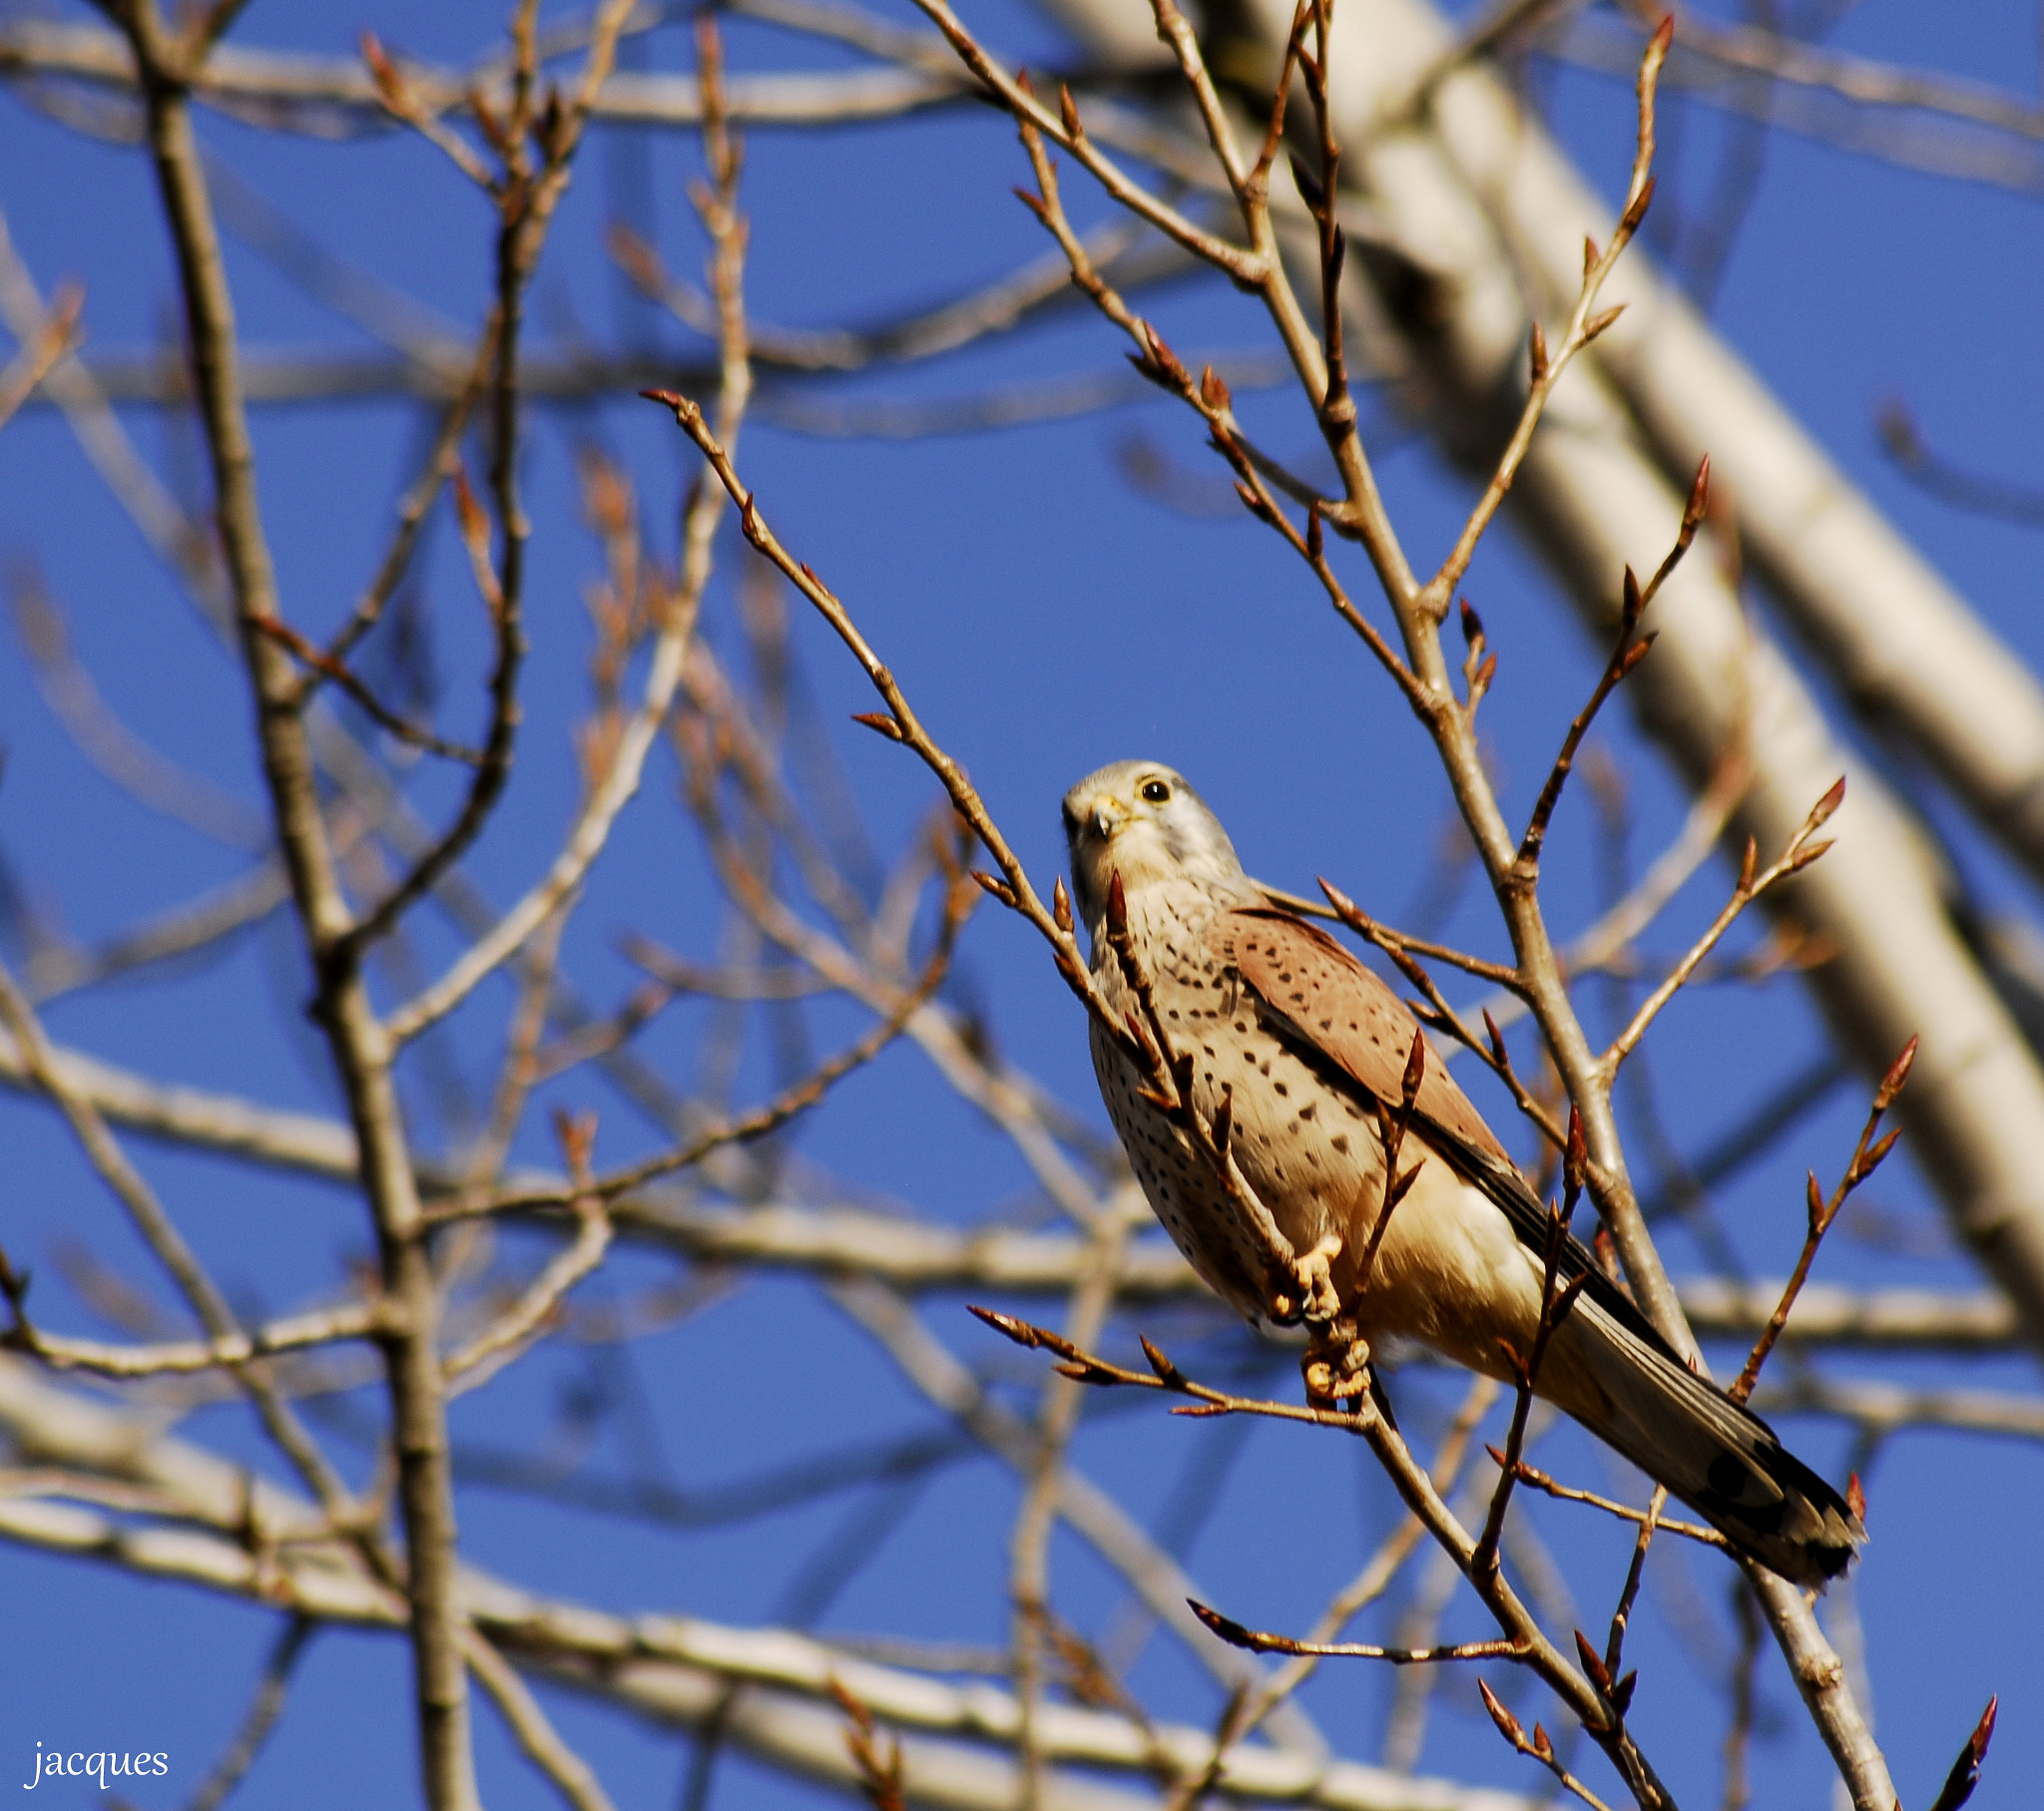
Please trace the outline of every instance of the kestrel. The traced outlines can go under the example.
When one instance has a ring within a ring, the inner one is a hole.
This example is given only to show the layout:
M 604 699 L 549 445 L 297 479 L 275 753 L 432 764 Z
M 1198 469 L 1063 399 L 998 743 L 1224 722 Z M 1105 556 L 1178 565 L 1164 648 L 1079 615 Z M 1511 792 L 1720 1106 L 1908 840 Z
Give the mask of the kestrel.
M 1272 1225 L 1294 1254 L 1292 1301 L 1310 1321 L 1350 1323 L 1361 1340 L 1402 1337 L 1500 1381 L 1515 1382 L 1540 1329 L 1551 1221 L 1548 1211 L 1438 1060 L 1424 1060 L 1397 1168 L 1417 1174 L 1385 1222 L 1365 1279 L 1357 1276 L 1386 1194 L 1378 1105 L 1399 1111 L 1417 1024 L 1389 989 L 1340 944 L 1272 900 L 1245 872 L 1220 821 L 1178 773 L 1151 761 L 1102 767 L 1063 799 L 1077 909 L 1091 933 L 1093 977 L 1111 1015 L 1158 1026 L 1196 1122 L 1191 1136 L 1158 1096 L 1155 1078 L 1096 1020 L 1091 1054 L 1106 1105 L 1151 1206 L 1202 1279 L 1255 1324 L 1274 1318 Z M 1557 1260 L 1560 1283 L 1587 1278 L 1546 1343 L 1533 1387 L 1711 1522 L 1737 1548 L 1799 1585 L 1818 1585 L 1847 1567 L 1865 1531 L 1838 1493 L 1786 1450 L 1766 1423 L 1688 1367 L 1576 1239 L 1566 1236 Z

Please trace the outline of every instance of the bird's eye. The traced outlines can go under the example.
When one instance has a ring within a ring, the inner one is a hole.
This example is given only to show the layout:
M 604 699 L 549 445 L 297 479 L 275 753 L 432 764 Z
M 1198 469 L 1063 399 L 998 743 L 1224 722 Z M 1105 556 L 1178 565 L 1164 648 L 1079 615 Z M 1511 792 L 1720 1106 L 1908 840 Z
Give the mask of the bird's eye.
M 1157 804 L 1168 802 L 1171 797 L 1171 789 L 1168 783 L 1161 779 L 1154 778 L 1145 782 L 1140 789 L 1141 796 L 1145 801 Z

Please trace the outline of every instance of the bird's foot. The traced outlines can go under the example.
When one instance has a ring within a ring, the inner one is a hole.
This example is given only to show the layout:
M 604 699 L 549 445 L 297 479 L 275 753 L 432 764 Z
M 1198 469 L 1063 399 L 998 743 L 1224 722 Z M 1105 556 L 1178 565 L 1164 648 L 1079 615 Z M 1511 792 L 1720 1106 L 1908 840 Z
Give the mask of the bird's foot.
M 1367 1341 L 1360 1336 L 1353 1321 L 1342 1317 L 1314 1326 L 1300 1367 L 1309 1406 L 1343 1411 L 1367 1392 L 1370 1351 Z
M 1331 1271 L 1332 1260 L 1342 1252 L 1343 1242 L 1338 1234 L 1329 1233 L 1302 1255 L 1295 1256 L 1284 1268 L 1275 1294 L 1276 1319 L 1281 1324 L 1294 1324 L 1301 1320 L 1314 1329 L 1334 1323 L 1341 1310 Z

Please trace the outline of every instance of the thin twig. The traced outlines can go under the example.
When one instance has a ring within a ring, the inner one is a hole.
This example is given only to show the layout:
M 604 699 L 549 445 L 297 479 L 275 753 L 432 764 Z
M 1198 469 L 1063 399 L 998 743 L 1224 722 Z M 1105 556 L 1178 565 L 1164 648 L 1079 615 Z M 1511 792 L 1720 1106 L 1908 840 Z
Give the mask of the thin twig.
M 1480 540 L 1514 482 L 1556 383 L 1577 354 L 1616 321 L 1620 308 L 1596 310 L 1603 285 L 1643 220 L 1652 199 L 1657 84 L 1674 31 L 1673 17 L 1665 19 L 1647 44 L 1636 82 L 1638 117 L 1635 153 L 1623 207 L 1611 237 L 1602 250 L 1586 243 L 1583 283 L 1559 346 L 1550 354 L 1537 321 L 1531 331 L 1528 392 L 1517 423 L 1453 548 L 1419 597 L 1417 610 L 1436 624 L 1445 620 L 1453 594 L 1464 578 Z
M 1644 1527 L 1650 1514 L 1588 1491 L 1567 1486 L 1522 1459 L 1516 1470 L 1521 1482 L 1558 1500 L 1578 1503 L 1597 1508 L 1617 1518 Z M 1654 1527 L 1706 1545 L 1730 1551 L 1729 1544 L 1721 1534 L 1706 1526 L 1664 1517 L 1654 1516 Z M 1494 1452 L 1493 1456 L 1502 1464 L 1504 1455 Z
M 1657 1016 L 1683 987 L 1749 904 L 1821 857 L 1831 843 L 1810 841 L 1843 801 L 1845 783 L 1842 776 L 1812 807 L 1776 862 L 1756 874 L 1757 855 L 1751 840 L 1735 891 L 1708 928 L 1637 1010 L 1630 1022 L 1597 1061 L 1600 1074 L 1609 1082 Z
M 1728 1394 L 1741 1404 L 1748 1399 L 1794 1306 L 1822 1239 L 1852 1191 L 1878 1167 L 1899 1136 L 1899 1128 L 1875 1139 L 1881 1119 L 1905 1086 L 1919 1042 L 1912 1037 L 1894 1059 L 1875 1092 L 1871 1108 L 1846 1168 L 1827 1199 L 1821 1195 L 1813 1171 L 1806 1178 L 1806 1236 L 1796 1263 L 1773 1313 Z
M 1293 1656 L 1377 1658 L 1399 1666 L 1487 1658 L 1523 1659 L 1526 1651 L 1518 1642 L 1506 1638 L 1413 1648 L 1354 1642 L 1314 1642 L 1249 1628 L 1196 1601 L 1192 1606 L 1218 1637 L 1248 1651 L 1280 1653 Z

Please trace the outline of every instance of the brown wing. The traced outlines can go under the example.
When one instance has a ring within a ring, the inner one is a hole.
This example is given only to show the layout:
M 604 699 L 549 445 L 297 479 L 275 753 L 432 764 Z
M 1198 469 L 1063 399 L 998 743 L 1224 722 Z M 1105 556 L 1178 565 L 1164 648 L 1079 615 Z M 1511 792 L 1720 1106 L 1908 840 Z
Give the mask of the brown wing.
M 1209 931 L 1209 943 L 1267 1005 L 1284 1018 L 1304 1041 L 1376 1099 L 1396 1106 L 1417 1022 L 1380 979 L 1337 941 L 1281 909 L 1251 906 L 1218 913 Z M 1508 1154 L 1430 1048 L 1416 1105 L 1418 1114 L 1465 1145 L 1511 1168 Z

